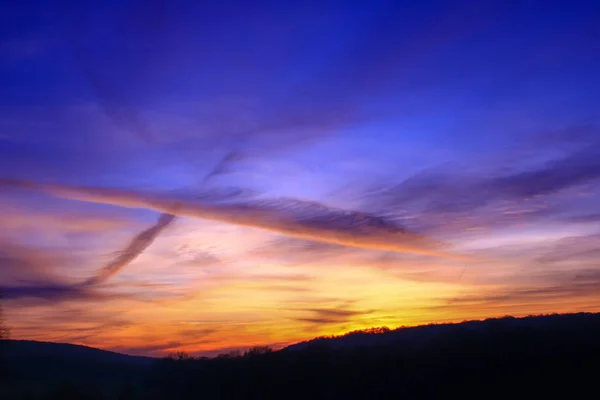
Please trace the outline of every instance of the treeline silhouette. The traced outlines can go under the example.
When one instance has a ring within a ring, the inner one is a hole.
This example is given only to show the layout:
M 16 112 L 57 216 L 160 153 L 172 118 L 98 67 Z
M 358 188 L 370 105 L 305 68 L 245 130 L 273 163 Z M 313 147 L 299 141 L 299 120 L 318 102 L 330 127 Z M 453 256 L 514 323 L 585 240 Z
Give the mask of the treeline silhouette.
M 5 348 L 10 332 L 5 322 L 4 317 L 2 303 L 1 303 L 3 296 L 1 291 L 0 294 L 0 385 L 3 385 L 8 375 L 7 364 L 5 356 L 6 352 Z
M 72 381 L 59 383 L 44 393 L 18 398 L 60 399 L 315 399 L 435 399 L 451 397 L 470 398 L 558 398 L 599 398 L 600 391 L 600 314 L 571 314 L 522 318 L 504 318 L 450 325 L 436 325 L 397 330 L 377 329 L 366 332 L 354 332 L 339 338 L 322 338 L 277 351 L 264 347 L 256 347 L 244 353 L 231 353 L 212 358 L 195 358 L 182 353 L 138 367 L 138 375 L 112 384 L 110 393 Z M 342 346 L 338 344 L 358 337 L 371 339 L 348 342 Z

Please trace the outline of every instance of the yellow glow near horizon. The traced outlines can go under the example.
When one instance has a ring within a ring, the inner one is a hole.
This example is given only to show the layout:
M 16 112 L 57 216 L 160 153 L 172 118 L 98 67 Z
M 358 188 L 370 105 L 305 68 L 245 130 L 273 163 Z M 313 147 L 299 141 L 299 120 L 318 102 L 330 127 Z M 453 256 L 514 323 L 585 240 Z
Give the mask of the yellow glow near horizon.
M 342 334 L 349 331 L 384 326 L 392 328 L 439 322 L 450 322 L 507 315 L 523 315 L 539 313 L 600 310 L 600 295 L 589 293 L 564 298 L 558 303 L 550 296 L 518 298 L 518 292 L 503 299 L 502 295 L 524 283 L 519 263 L 512 259 L 473 263 L 434 258 L 401 258 L 396 262 L 371 261 L 369 254 L 351 250 L 337 253 L 332 257 L 301 253 L 298 262 L 279 261 L 287 252 L 275 248 L 265 256 L 254 250 L 273 239 L 272 234 L 249 228 L 228 227 L 224 225 L 185 220 L 157 241 L 141 256 L 110 280 L 105 290 L 133 296 L 110 297 L 100 300 L 83 299 L 49 304 L 6 301 L 6 313 L 15 338 L 69 342 L 136 354 L 163 355 L 177 351 L 185 351 L 196 354 L 213 354 L 231 349 L 262 345 L 278 347 L 319 336 Z M 498 236 L 499 243 L 510 243 L 511 237 Z M 530 242 L 549 239 L 529 234 Z M 84 272 L 73 270 L 73 276 L 83 276 Z

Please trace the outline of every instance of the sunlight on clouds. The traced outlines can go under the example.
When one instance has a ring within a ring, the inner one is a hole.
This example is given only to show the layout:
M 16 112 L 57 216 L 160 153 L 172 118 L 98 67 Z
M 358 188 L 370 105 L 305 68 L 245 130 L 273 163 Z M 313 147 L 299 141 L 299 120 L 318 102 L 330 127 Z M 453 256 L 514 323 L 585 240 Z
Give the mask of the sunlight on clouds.
M 27 23 L 7 28 L 6 34 L 13 62 L 3 63 L 0 126 L 0 283 L 7 320 L 15 338 L 72 342 L 138 354 L 161 355 L 180 350 L 206 354 L 253 345 L 281 345 L 314 337 L 381 325 L 394 326 L 497 316 L 569 311 L 600 311 L 600 214 L 600 123 L 596 102 L 598 52 L 587 44 L 596 22 L 592 17 L 582 26 L 575 18 L 548 25 L 545 14 L 525 12 L 511 31 L 498 29 L 518 14 L 429 7 L 368 7 L 347 9 L 299 7 L 298 12 L 268 11 L 258 6 L 250 19 L 240 10 L 167 7 L 165 24 L 139 24 L 131 19 L 140 9 L 117 6 L 92 11 L 81 2 L 82 8 L 60 10 L 59 15 L 79 15 L 72 26 L 51 12 L 28 19 L 74 38 L 50 35 L 50 52 L 29 51 L 15 59 L 15 42 L 40 36 L 39 28 Z M 177 215 L 164 223 L 157 222 L 160 214 Z M 20 17 L 32 12 L 16 6 Z M 539 34 L 552 25 L 552 35 Z M 548 64 L 550 53 L 561 56 Z
M 467 243 L 462 243 L 460 247 L 465 250 L 478 250 L 503 246 L 507 246 L 516 245 L 533 247 L 559 239 L 566 237 L 595 232 L 596 230 L 593 226 L 585 227 L 578 226 L 575 224 L 546 224 L 546 226 L 530 226 L 486 232 L 486 234 L 479 237 L 471 238 Z
M 502 257 L 474 264 L 452 260 L 406 255 L 401 256 L 334 245 L 322 245 L 281 236 L 251 228 L 181 218 L 165 230 L 148 249 L 119 274 L 114 277 L 101 289 L 134 296 L 130 298 L 107 297 L 98 310 L 95 298 L 68 299 L 54 306 L 39 302 L 10 300 L 7 317 L 16 321 L 12 326 L 15 335 L 37 340 L 65 341 L 138 354 L 162 355 L 182 350 L 199 354 L 213 354 L 218 349 L 244 348 L 259 344 L 282 346 L 314 336 L 340 334 L 351 330 L 380 326 L 407 326 L 437 321 L 450 321 L 504 314 L 523 315 L 549 309 L 567 311 L 578 309 L 594 310 L 600 298 L 591 294 L 576 295 L 588 286 L 574 286 L 571 292 L 555 292 L 565 278 L 554 278 L 548 274 L 570 271 L 561 264 L 541 269 L 532 265 L 525 271 L 521 266 L 546 253 L 542 249 L 559 248 L 551 242 L 582 231 L 571 226 L 548 230 L 538 229 L 489 232 L 481 238 L 458 246 L 470 246 L 470 250 L 498 248 Z M 93 234 L 93 242 L 104 240 L 102 257 L 94 256 L 96 261 L 111 257 L 108 248 L 119 248 L 118 243 L 129 240 L 134 228 Z M 76 268 L 67 266 L 70 278 L 90 276 L 99 264 Z M 540 285 L 546 279 L 548 291 L 532 292 L 525 284 Z M 40 253 L 39 263 L 51 257 L 62 257 L 60 253 Z M 581 241 L 581 252 L 589 249 L 595 239 Z M 551 299 L 556 293 L 561 297 L 560 307 Z M 35 329 L 40 324 L 48 327 L 43 333 Z M 576 248 L 569 242 L 562 246 L 571 251 Z M 79 256 L 91 256 L 87 246 Z M 511 256 L 510 247 L 516 247 L 516 256 Z M 524 287 L 521 291 L 510 294 L 519 287 Z

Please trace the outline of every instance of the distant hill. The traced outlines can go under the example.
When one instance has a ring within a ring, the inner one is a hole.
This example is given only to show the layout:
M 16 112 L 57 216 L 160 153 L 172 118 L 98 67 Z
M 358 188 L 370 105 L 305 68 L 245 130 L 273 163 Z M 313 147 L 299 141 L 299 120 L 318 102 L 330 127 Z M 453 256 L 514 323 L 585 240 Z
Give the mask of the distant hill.
M 6 340 L 4 344 L 5 346 L 5 354 L 9 359 L 20 358 L 48 358 L 46 359 L 59 358 L 63 360 L 73 360 L 84 359 L 89 361 L 102 362 L 111 362 L 135 365 L 145 365 L 155 359 L 150 357 L 136 356 L 132 356 L 110 351 L 103 350 L 87 346 L 64 343 L 45 342 L 26 340 Z
M 293 345 L 278 351 L 250 351 L 242 355 L 229 355 L 213 358 L 190 358 L 158 359 L 130 356 L 77 345 L 23 341 L 4 341 L 11 376 L 0 385 L 0 399 L 142 399 L 146 400 L 216 398 L 223 399 L 295 399 L 318 398 L 336 399 L 409 398 L 481 398 L 493 393 L 496 398 L 555 398 L 559 392 L 566 398 L 581 398 L 597 392 L 597 361 L 600 357 L 600 314 L 581 313 L 518 318 L 508 317 L 450 324 L 441 324 L 388 330 L 380 328 L 353 332 L 337 337 L 319 338 Z
M 80 381 L 92 382 L 129 380 L 138 376 L 150 366 L 155 359 L 148 357 L 132 356 L 85 346 L 62 343 L 43 342 L 24 340 L 6 340 L 1 342 L 6 363 L 10 368 L 10 376 L 15 380 L 41 384 L 75 378 Z
M 469 333 L 499 332 L 516 329 L 575 329 L 581 332 L 586 325 L 596 325 L 600 323 L 600 313 L 577 313 L 575 314 L 555 314 L 517 318 L 509 316 L 482 320 L 466 321 L 457 323 L 434 324 L 392 329 L 384 328 L 376 328 L 353 331 L 342 335 L 329 337 L 320 337 L 294 344 L 281 350 L 286 351 L 298 351 L 310 348 L 323 348 L 331 350 L 351 349 L 361 347 L 403 347 L 416 349 L 445 336 L 463 335 Z M 5 354 L 12 362 L 23 361 L 29 363 L 34 359 L 47 363 L 55 361 L 62 363 L 77 363 L 83 361 L 87 363 L 114 364 L 129 366 L 147 366 L 157 359 L 151 357 L 135 356 L 80 345 L 24 340 L 4 340 Z
M 412 327 L 404 327 L 391 330 L 386 328 L 377 328 L 350 332 L 343 335 L 331 337 L 322 337 L 302 342 L 286 347 L 283 351 L 298 351 L 313 348 L 332 350 L 338 350 L 368 347 L 388 347 L 418 349 L 439 340 L 457 336 L 465 337 L 470 333 L 491 333 L 498 334 L 504 331 L 525 330 L 532 330 L 577 331 L 585 335 L 587 325 L 597 327 L 600 323 L 600 313 L 578 313 L 576 314 L 557 314 L 519 318 L 511 317 L 495 318 L 478 321 L 467 321 L 459 323 L 435 324 Z
M 600 355 L 600 314 L 582 314 L 516 318 L 509 317 L 451 324 L 442 324 L 390 330 L 380 329 L 352 332 L 339 337 L 316 339 L 290 346 L 280 351 L 270 352 L 261 351 L 236 357 L 159 362 L 149 382 L 158 399 L 176 398 L 181 399 L 215 398 L 230 399 L 387 399 L 508 398 L 512 399 L 573 398 L 587 398 L 589 393 L 597 393 L 598 362 Z

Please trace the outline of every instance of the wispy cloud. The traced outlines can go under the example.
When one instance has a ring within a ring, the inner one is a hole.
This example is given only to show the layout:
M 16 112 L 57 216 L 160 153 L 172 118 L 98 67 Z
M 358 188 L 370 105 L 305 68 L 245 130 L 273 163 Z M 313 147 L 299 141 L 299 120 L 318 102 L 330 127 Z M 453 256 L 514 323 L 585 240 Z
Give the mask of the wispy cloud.
M 493 224 L 498 225 L 545 219 L 559 216 L 564 220 L 575 218 L 573 222 L 593 220 L 595 214 L 592 208 L 594 201 L 577 205 L 579 215 L 574 214 L 577 191 L 585 191 L 591 199 L 600 194 L 592 188 L 600 179 L 600 144 L 597 140 L 599 127 L 587 127 L 581 135 L 576 135 L 567 143 L 558 148 L 548 146 L 547 141 L 567 141 L 563 134 L 556 134 L 549 139 L 537 137 L 529 140 L 537 143 L 537 151 L 524 158 L 519 146 L 503 153 L 499 159 L 493 159 L 494 154 L 488 155 L 491 160 L 483 167 L 476 167 L 482 162 L 479 158 L 441 165 L 421 171 L 394 185 L 385 184 L 371 190 L 366 190 L 363 198 L 368 207 L 404 217 L 409 225 L 428 230 L 448 229 L 453 232 Z M 530 148 L 533 144 L 524 140 L 520 145 Z M 585 215 L 583 207 L 588 207 L 589 217 Z
M 459 282 L 462 278 L 461 274 L 468 265 L 476 265 L 470 262 L 466 263 L 450 258 L 439 258 L 432 262 L 431 258 L 420 254 L 403 253 L 351 247 L 290 237 L 282 237 L 266 243 L 248 253 L 252 257 L 258 260 L 276 260 L 277 263 L 299 268 L 317 271 L 323 269 L 330 270 L 346 270 L 350 268 L 367 268 L 372 271 L 376 271 L 387 274 L 389 279 L 397 279 L 407 281 L 430 282 Z M 478 269 L 483 268 L 489 269 L 488 261 L 481 255 L 476 256 Z
M 69 301 L 102 302 L 112 299 L 121 299 L 134 297 L 133 295 L 109 293 L 84 286 L 73 284 L 55 283 L 57 284 L 47 283 L 33 283 L 29 285 L 13 286 L 1 286 L 0 289 L 6 299 L 11 300 L 27 298 L 39 299 L 55 303 Z
M 571 217 L 567 217 L 566 219 L 572 222 L 589 223 L 595 223 L 600 222 L 600 213 L 590 213 L 588 214 L 584 214 L 576 215 Z
M 63 210 L 54 210 L 41 212 L 38 210 L 32 210 L 17 206 L 12 206 L 6 205 L 0 212 L 0 218 L 2 219 L 4 228 L 13 232 L 27 229 L 75 232 L 98 232 L 122 228 L 133 222 L 130 218 L 105 213 L 101 214 L 95 213 L 96 214 L 77 212 L 66 212 Z
M 559 263 L 562 262 L 579 263 L 583 265 L 597 263 L 600 267 L 600 234 L 592 234 L 583 236 L 567 237 L 559 240 L 552 244 L 552 249 L 545 254 L 536 259 L 543 264 Z
M 176 216 L 169 214 L 161 214 L 156 224 L 135 236 L 128 246 L 124 249 L 118 257 L 100 269 L 94 277 L 90 278 L 83 283 L 84 286 L 95 285 L 103 282 L 120 271 L 142 253 L 145 249 L 149 247 L 159 234 L 173 222 Z
M 115 332 L 125 330 L 131 326 L 132 322 L 126 316 L 126 310 L 120 309 L 110 305 L 110 299 L 103 299 L 104 307 L 98 307 L 93 302 L 89 303 L 82 299 L 78 301 L 56 303 L 23 301 L 17 302 L 12 302 L 6 310 L 10 319 L 11 326 L 16 335 L 34 340 L 75 343 L 104 348 L 103 340 L 109 332 Z M 124 298 L 115 298 L 113 304 L 123 304 Z M 27 314 L 28 318 L 24 319 L 18 316 Z M 40 326 L 46 327 L 47 330 L 41 330 Z
M 117 189 L 84 187 L 69 185 L 38 184 L 32 182 L 9 179 L 1 179 L 0 186 L 40 190 L 55 196 L 75 200 L 117 205 L 125 207 L 154 209 L 166 213 L 182 216 L 188 216 L 260 228 L 292 236 L 355 247 L 414 253 L 443 257 L 462 257 L 442 251 L 443 244 L 424 236 L 407 231 L 397 223 L 375 215 L 332 208 L 315 202 L 310 202 L 293 199 L 261 200 L 241 202 L 203 203 L 199 201 L 192 202 L 159 193 L 144 193 Z
M 61 271 L 72 267 L 78 263 L 78 258 L 72 254 L 53 248 L 46 248 L 10 242 L 0 242 L 0 285 L 29 282 L 52 282 L 49 286 L 56 286 L 57 278 Z
M 368 310 L 364 311 L 348 309 L 339 307 L 341 308 L 324 308 L 299 310 L 310 315 L 306 317 L 298 317 L 294 318 L 296 321 L 319 325 L 326 325 L 343 324 L 359 316 L 368 315 L 373 313 L 373 310 Z
M 501 313 L 519 314 L 535 312 L 539 309 L 547 309 L 552 306 L 555 312 L 562 312 L 588 310 L 595 310 L 600 304 L 600 270 L 583 267 L 583 269 L 562 271 L 542 272 L 531 274 L 528 279 L 521 278 L 523 282 L 497 287 L 491 287 L 477 293 L 469 293 L 443 300 L 441 304 L 430 308 L 438 310 L 449 310 L 466 316 L 486 313 L 487 315 Z
M 60 260 L 55 257 L 51 259 L 44 255 L 47 251 L 40 254 L 33 249 L 24 252 L 22 247 L 11 245 L 4 246 L 4 256 L 0 258 L 4 267 L 9 274 L 17 268 L 25 272 L 26 284 L 16 285 L 6 285 L 0 286 L 0 290 L 7 299 L 28 298 L 36 298 L 54 301 L 77 300 L 99 300 L 116 296 L 112 294 L 107 294 L 94 288 L 116 274 L 140 255 L 175 218 L 172 214 L 162 214 L 156 224 L 135 236 L 126 248 L 120 252 L 116 258 L 99 269 L 95 275 L 81 282 L 74 282 L 70 283 L 64 282 L 49 274 Z M 68 260 L 69 256 L 64 255 L 62 260 Z
M 114 298 L 124 298 L 130 295 L 106 292 L 70 281 L 59 274 L 77 263 L 77 258 L 67 252 L 6 243 L 0 246 L 0 290 L 6 300 L 31 299 L 37 301 L 57 303 L 76 301 L 104 301 Z

